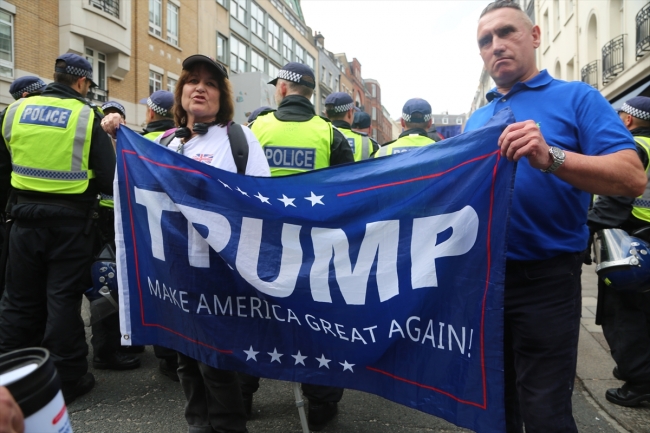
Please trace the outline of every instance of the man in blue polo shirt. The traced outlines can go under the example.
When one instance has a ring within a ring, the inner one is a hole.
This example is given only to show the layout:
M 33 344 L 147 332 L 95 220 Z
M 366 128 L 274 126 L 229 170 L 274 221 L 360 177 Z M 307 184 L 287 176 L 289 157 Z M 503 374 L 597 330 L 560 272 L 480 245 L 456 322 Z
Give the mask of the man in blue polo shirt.
M 500 0 L 489 5 L 482 13 L 478 25 L 477 40 L 484 66 L 497 85 L 487 95 L 490 103 L 475 112 L 467 122 L 466 132 L 481 127 L 499 110 L 510 107 L 518 121 L 505 129 L 498 141 L 502 156 L 518 162 L 509 225 L 505 282 L 504 321 L 505 402 L 507 432 L 522 432 L 524 423 L 527 433 L 578 432 L 572 414 L 571 397 L 575 376 L 581 307 L 580 277 L 583 251 L 587 247 L 588 230 L 586 224 L 590 194 L 636 196 L 643 193 L 647 179 L 630 134 L 623 126 L 614 110 L 596 90 L 581 82 L 568 83 L 554 79 L 535 65 L 535 50 L 540 44 L 540 31 L 515 2 Z

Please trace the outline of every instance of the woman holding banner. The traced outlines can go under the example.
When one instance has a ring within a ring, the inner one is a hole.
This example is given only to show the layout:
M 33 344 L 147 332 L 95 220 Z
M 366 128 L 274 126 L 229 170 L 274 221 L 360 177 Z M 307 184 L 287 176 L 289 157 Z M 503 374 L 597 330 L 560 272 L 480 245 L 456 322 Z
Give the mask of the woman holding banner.
M 232 124 L 234 109 L 232 90 L 225 68 L 209 57 L 197 54 L 184 59 L 182 72 L 175 90 L 174 117 L 177 128 L 161 135 L 156 141 L 174 151 L 221 169 L 248 175 L 270 176 L 268 163 L 259 142 L 248 128 Z M 185 414 L 189 426 L 188 433 L 246 433 L 246 418 L 238 376 L 236 372 L 214 368 L 179 352 L 178 357 L 179 365 L 178 374 L 187 399 Z M 111 114 L 104 118 L 102 125 L 106 132 L 113 136 L 120 123 L 119 115 Z

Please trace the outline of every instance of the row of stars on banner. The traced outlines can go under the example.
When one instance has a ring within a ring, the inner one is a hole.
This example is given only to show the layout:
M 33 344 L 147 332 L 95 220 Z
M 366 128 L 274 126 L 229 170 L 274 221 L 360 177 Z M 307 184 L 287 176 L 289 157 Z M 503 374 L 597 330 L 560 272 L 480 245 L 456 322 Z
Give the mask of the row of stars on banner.
M 309 197 L 304 197 L 304 199 L 311 202 L 313 208 L 316 204 L 325 205 L 322 201 L 323 195 L 317 195 L 312 191 Z M 295 198 L 291 198 L 283 194 L 281 198 L 276 199 L 283 203 L 285 207 L 298 207 L 294 204 Z M 269 198 L 264 196 L 259 192 L 253 196 L 258 199 L 263 203 L 271 205 Z M 242 190 L 237 186 L 235 190 L 246 197 L 250 197 L 248 193 Z M 234 190 L 227 184 L 220 179 L 218 180 L 226 189 Z
M 247 356 L 246 361 L 253 360 L 257 362 L 257 355 L 262 352 L 255 351 L 251 345 L 249 349 L 243 351 Z M 271 358 L 271 363 L 276 362 L 282 364 L 281 358 L 285 354 L 278 353 L 275 347 L 273 352 L 266 352 Z M 306 367 L 305 361 L 309 357 L 302 355 L 299 350 L 296 355 L 291 355 L 295 361 L 294 365 L 300 364 Z M 323 367 L 330 369 L 329 364 L 332 360 L 326 358 L 323 353 L 320 358 L 315 358 L 319 364 L 318 369 Z M 338 362 L 343 367 L 343 371 L 348 370 L 354 374 L 353 368 L 356 364 L 349 364 L 346 359 L 344 362 Z

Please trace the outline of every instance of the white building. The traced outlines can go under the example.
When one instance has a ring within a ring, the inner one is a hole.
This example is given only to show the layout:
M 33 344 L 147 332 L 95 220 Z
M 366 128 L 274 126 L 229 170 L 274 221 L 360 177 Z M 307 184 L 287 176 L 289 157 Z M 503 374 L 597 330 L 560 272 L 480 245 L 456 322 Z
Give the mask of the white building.
M 537 52 L 537 62 L 540 69 L 547 69 L 552 76 L 568 81 L 581 80 L 595 87 L 615 106 L 620 105 L 626 100 L 633 96 L 650 92 L 650 55 L 650 2 L 643 0 L 522 0 L 522 6 L 541 28 L 541 45 Z

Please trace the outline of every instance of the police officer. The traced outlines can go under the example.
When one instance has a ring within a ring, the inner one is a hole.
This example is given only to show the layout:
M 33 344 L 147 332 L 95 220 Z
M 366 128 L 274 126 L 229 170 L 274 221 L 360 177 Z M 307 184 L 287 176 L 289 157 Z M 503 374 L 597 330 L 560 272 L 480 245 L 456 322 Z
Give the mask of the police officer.
M 264 149 L 273 176 L 281 176 L 313 170 L 355 161 L 347 139 L 327 119 L 317 116 L 310 101 L 315 87 L 315 79 L 313 71 L 306 65 L 290 61 L 279 71 L 278 76 L 269 83 L 276 86 L 275 98 L 278 105 L 277 111 L 259 115 L 250 127 Z M 302 384 L 302 391 L 309 401 L 308 422 L 310 429 L 319 431 L 338 413 L 337 403 L 342 398 L 343 388 Z M 252 393 L 257 390 L 259 379 L 243 375 L 242 391 L 246 408 L 249 413 L 252 401 Z
M 145 350 L 143 346 L 132 346 L 122 347 L 120 343 L 119 314 L 113 314 L 99 321 L 93 320 L 91 343 L 93 350 L 93 367 L 97 369 L 125 370 L 134 369 L 140 367 L 140 361 L 138 357 L 127 355 L 131 353 L 139 353 Z M 97 254 L 104 245 L 108 244 L 115 252 L 114 211 L 114 203 L 112 195 L 102 193 L 99 207 L 98 232 L 100 243 L 95 250 Z M 121 118 L 124 124 L 126 120 L 126 111 L 123 105 L 115 101 L 109 101 L 100 106 L 105 116 L 116 112 Z
M 434 142 L 429 136 L 427 131 L 432 125 L 431 105 L 423 99 L 419 98 L 415 98 L 407 101 L 403 108 L 401 123 L 403 130 L 398 139 L 384 144 L 374 156 L 379 157 L 408 151 L 431 144 Z
M 141 135 L 151 140 L 155 140 L 160 135 L 166 131 L 175 127 L 173 118 L 172 109 L 174 102 L 174 95 L 171 91 L 159 90 L 154 92 L 147 98 L 140 100 L 140 103 L 147 104 L 146 119 L 145 117 L 146 125 Z
M 86 357 L 88 352 L 80 309 L 83 292 L 90 286 L 90 268 L 93 246 L 93 219 L 96 214 L 98 192 L 111 193 L 115 164 L 115 155 L 109 136 L 100 128 L 101 112 L 83 98 L 94 84 L 92 67 L 84 57 L 69 53 L 56 58 L 54 80 L 41 95 L 19 100 L 10 105 L 2 116 L 2 144 L 0 148 L 0 191 L 5 191 L 11 183 L 12 195 L 10 213 L 15 221 L 10 233 L 6 286 L 0 306 L 0 352 L 4 353 L 21 348 L 39 346 L 49 350 L 61 380 L 63 396 L 67 403 L 91 390 L 95 381 L 88 369 Z
M 247 117 L 247 121 L 245 125 L 246 126 L 250 125 L 260 114 L 265 114 L 272 111 L 276 111 L 271 107 L 267 106 L 261 106 L 250 112 L 245 113 Z
M 368 136 L 369 129 L 371 125 L 371 118 L 369 114 L 362 111 L 357 107 L 355 107 L 354 117 L 351 126 L 352 131 L 369 137 L 370 140 L 374 149 L 378 149 L 380 147 L 376 140 Z
M 367 134 L 352 131 L 351 127 L 356 109 L 350 95 L 344 92 L 336 92 L 327 96 L 325 102 L 326 110 L 326 114 L 336 128 L 346 137 L 354 155 L 355 161 L 368 159 L 372 154 L 378 150 L 379 146 L 370 140 Z
M 10 86 L 9 91 L 14 100 L 18 100 L 18 99 L 41 94 L 44 89 L 45 89 L 46 85 L 40 78 L 33 76 L 25 76 L 15 79 Z
M 628 407 L 637 406 L 644 401 L 650 401 L 650 292 L 641 293 L 619 292 L 608 286 L 599 277 L 598 284 L 599 294 L 596 323 L 602 325 L 604 335 L 611 349 L 611 353 L 617 365 L 613 372 L 614 376 L 626 383 L 620 388 L 606 390 L 606 399 L 615 404 Z M 650 185 L 641 197 L 636 198 L 620 197 L 598 197 L 589 213 L 588 225 L 593 232 L 603 228 L 620 228 L 632 234 L 641 228 L 650 228 Z M 626 101 L 619 111 L 619 115 L 624 124 L 634 137 L 639 155 L 647 173 L 649 173 L 650 137 L 650 98 L 639 96 Z M 650 241 L 650 235 L 641 235 L 644 239 Z

